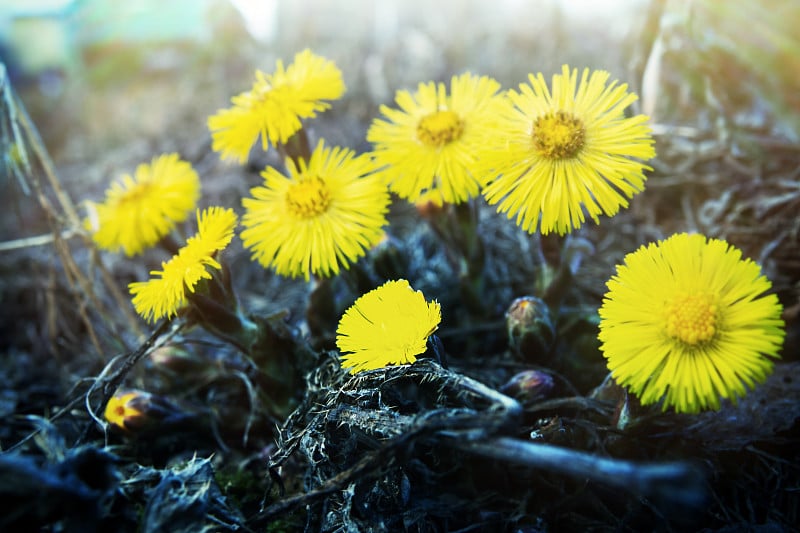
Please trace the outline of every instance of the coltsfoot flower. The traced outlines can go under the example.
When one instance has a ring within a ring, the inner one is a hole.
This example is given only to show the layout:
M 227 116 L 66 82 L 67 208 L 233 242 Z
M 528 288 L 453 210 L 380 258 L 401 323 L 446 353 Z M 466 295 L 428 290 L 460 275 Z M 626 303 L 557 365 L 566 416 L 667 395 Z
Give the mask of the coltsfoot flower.
M 720 397 L 734 402 L 756 384 L 763 382 L 770 373 L 785 336 L 781 305 L 774 294 L 764 294 L 772 287 L 757 264 L 741 257 L 741 252 L 722 240 L 708 239 L 704 235 L 680 233 L 662 241 L 644 246 L 625 257 L 625 263 L 607 283 L 608 291 L 599 312 L 601 349 L 614 379 L 635 394 L 644 406 L 663 400 L 663 410 L 673 406 L 676 412 L 692 413 L 720 407 Z
M 299 165 L 289 158 L 286 163 L 290 176 L 285 176 L 270 166 L 263 173 L 265 185 L 251 189 L 252 198 L 244 198 L 242 203 L 246 211 L 243 217 L 241 237 L 246 247 L 251 250 L 254 260 L 284 276 L 304 276 L 307 281 L 311 274 L 327 277 L 338 274 L 341 268 L 346 269 L 369 249 L 382 239 L 390 197 L 384 183 L 373 174 L 374 164 L 367 154 L 357 156 L 350 150 L 339 148 L 327 148 L 321 140 L 307 162 L 300 160 Z
M 375 145 L 374 155 L 391 190 L 402 198 L 415 202 L 434 193 L 442 200 L 449 203 L 460 203 L 480 193 L 480 177 L 476 172 L 476 166 L 483 143 L 484 129 L 490 116 L 490 105 L 500 89 L 500 84 L 492 78 L 465 73 L 451 78 L 449 96 L 445 84 L 432 82 L 419 84 L 418 89 L 413 95 L 405 90 L 398 91 L 395 100 L 399 109 L 381 106 L 381 113 L 389 120 L 375 119 L 369 129 L 366 139 Z
M 350 369 L 351 374 L 392 365 L 413 363 L 418 355 L 425 352 L 427 340 L 436 330 L 441 320 L 440 306 L 437 301 L 427 302 L 421 291 L 414 291 L 406 280 L 390 281 L 363 295 L 343 314 L 337 329 L 336 344 L 342 354 L 342 366 Z
M 115 393 L 109 400 L 104 411 L 104 417 L 109 423 L 126 432 L 138 427 L 142 425 L 146 418 L 145 412 L 145 404 L 149 395 L 136 391 L 124 391 Z
M 101 249 L 117 252 L 121 250 L 128 256 L 136 255 L 155 244 L 172 230 L 176 224 L 184 221 L 195 207 L 200 195 L 200 180 L 190 163 L 180 159 L 178 154 L 172 153 L 155 157 L 150 164 L 139 164 L 133 177 L 127 174 L 122 176 L 121 180 L 112 184 L 106 192 L 105 201 L 101 203 L 87 202 L 89 214 L 83 225 L 92 233 L 93 239 Z
M 561 74 L 553 76 L 551 93 L 541 73 L 529 76 L 529 84 L 521 84 L 518 92 L 511 90 L 495 107 L 496 119 L 486 131 L 484 150 L 482 156 L 485 180 L 483 194 L 490 205 L 498 204 L 498 211 L 516 219 L 516 224 L 531 234 L 539 228 L 543 235 L 555 231 L 562 235 L 580 227 L 589 215 L 597 224 L 601 213 L 612 217 L 635 194 L 642 191 L 646 179 L 642 171 L 652 169 L 641 162 L 655 156 L 650 128 L 646 124 L 648 117 L 642 115 L 626 118 L 623 112 L 638 96 L 627 92 L 627 85 L 607 84 L 609 72 L 584 69 L 579 82 L 577 70 L 564 65 Z
M 140 390 L 129 390 L 127 391 L 117 391 L 113 397 L 109 400 L 104 411 L 104 417 L 109 424 L 129 435 L 136 435 L 140 437 L 151 435 L 157 431 L 168 433 L 176 428 L 184 427 L 188 424 L 196 427 L 199 421 L 197 415 L 172 402 L 169 398 L 153 394 Z
M 132 301 L 137 312 L 151 323 L 161 318 L 174 316 L 187 303 L 186 290 L 193 292 L 200 279 L 211 279 L 208 267 L 220 270 L 221 266 L 214 257 L 217 252 L 223 250 L 232 239 L 237 218 L 233 210 L 219 207 L 211 207 L 198 214 L 198 232 L 168 261 L 162 263 L 162 270 L 151 272 L 151 280 L 144 282 L 134 282 L 129 284 L 129 290 L 133 297 Z
M 241 164 L 245 163 L 251 148 L 261 136 L 263 150 L 267 150 L 269 144 L 284 143 L 302 127 L 301 119 L 311 118 L 330 107 L 329 101 L 339 99 L 346 92 L 341 72 L 333 62 L 314 54 L 309 49 L 296 54 L 292 64 L 285 68 L 282 61 L 278 59 L 274 74 L 266 74 L 258 69 L 255 74 L 256 78 L 251 90 L 232 97 L 232 107 L 220 110 L 208 119 L 208 127 L 212 135 L 212 150 L 220 152 L 223 159 L 237 160 Z

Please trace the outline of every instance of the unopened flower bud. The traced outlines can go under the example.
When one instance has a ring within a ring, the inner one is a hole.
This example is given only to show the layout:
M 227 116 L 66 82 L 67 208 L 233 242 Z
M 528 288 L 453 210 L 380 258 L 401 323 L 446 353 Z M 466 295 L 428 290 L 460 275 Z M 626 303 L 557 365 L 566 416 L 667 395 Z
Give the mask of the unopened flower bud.
M 194 418 L 194 414 L 186 412 L 164 397 L 158 396 L 141 390 L 128 390 L 126 391 L 118 391 L 109 401 L 104 412 L 105 419 L 115 427 L 127 433 L 142 434 L 157 427 L 161 428 L 174 427 Z
M 513 352 L 524 359 L 531 361 L 541 361 L 546 359 L 552 347 L 555 337 L 555 330 L 547 304 L 540 299 L 532 296 L 524 296 L 514 300 L 506 313 L 506 325 L 510 347 Z
M 155 348 L 151 351 L 149 355 L 151 361 L 157 369 L 171 375 L 184 377 L 195 376 L 205 370 L 208 366 L 208 361 L 195 355 L 185 348 L 177 345 L 166 345 Z
M 622 430 L 636 423 L 643 413 L 647 412 L 647 408 L 643 407 L 635 395 L 631 394 L 623 387 L 618 384 L 609 373 L 602 383 L 590 392 L 589 397 L 593 400 L 613 404 L 615 407 L 610 423 L 620 430 Z
M 108 402 L 104 412 L 104 416 L 107 421 L 114 426 L 127 432 L 132 431 L 136 431 L 146 424 L 147 417 L 145 412 L 150 394 L 140 391 L 118 391 Z
M 535 370 L 527 370 L 514 375 L 500 390 L 501 392 L 516 399 L 522 403 L 532 403 L 546 398 L 550 395 L 554 388 L 554 379 L 547 373 Z

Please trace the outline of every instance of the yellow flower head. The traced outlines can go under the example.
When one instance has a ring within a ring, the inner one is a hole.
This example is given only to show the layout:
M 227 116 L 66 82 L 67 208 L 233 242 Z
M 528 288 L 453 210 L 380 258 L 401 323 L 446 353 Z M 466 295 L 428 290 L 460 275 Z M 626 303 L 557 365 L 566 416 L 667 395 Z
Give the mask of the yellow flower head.
M 483 193 L 489 204 L 498 204 L 498 211 L 516 218 L 516 224 L 532 234 L 539 226 L 543 235 L 555 230 L 562 235 L 581 226 L 587 213 L 597 224 L 599 214 L 614 216 L 621 206 L 627 207 L 629 198 L 643 190 L 645 178 L 642 170 L 651 168 L 633 158 L 647 160 L 655 156 L 650 129 L 645 123 L 649 118 L 641 114 L 627 119 L 622 111 L 638 98 L 627 90 L 627 85 L 608 84 L 609 72 L 584 70 L 579 83 L 577 71 L 563 65 L 561 75 L 553 75 L 551 93 L 542 74 L 528 76 L 530 84 L 521 84 L 518 92 L 511 90 L 496 106 L 496 120 L 488 130 L 482 155 L 486 181 Z
M 133 297 L 132 301 L 137 312 L 146 319 L 153 322 L 165 316 L 174 316 L 187 302 L 185 290 L 194 291 L 196 285 L 202 279 L 211 279 L 207 266 L 220 270 L 221 266 L 213 256 L 219 251 L 225 248 L 232 239 L 237 218 L 232 209 L 224 209 L 220 207 L 210 207 L 201 213 L 198 211 L 198 231 L 168 262 L 162 262 L 162 271 L 151 271 L 151 280 L 144 282 L 136 282 L 129 284 L 129 290 Z
M 292 64 L 285 68 L 282 61 L 278 59 L 274 74 L 267 74 L 256 70 L 256 79 L 251 90 L 242 93 L 232 98 L 233 107 L 220 110 L 208 119 L 208 127 L 212 134 L 212 150 L 220 152 L 223 159 L 236 159 L 240 164 L 246 161 L 251 148 L 261 136 L 263 150 L 267 150 L 269 144 L 284 143 L 302 127 L 301 119 L 316 117 L 316 113 L 328 109 L 331 105 L 324 100 L 337 100 L 346 91 L 341 72 L 333 62 L 305 50 L 296 55 Z
M 184 221 L 195 207 L 200 194 L 200 180 L 190 163 L 180 160 L 178 154 L 173 153 L 155 157 L 150 164 L 142 164 L 137 167 L 134 178 L 125 174 L 120 181 L 113 183 L 107 191 L 105 201 L 99 204 L 88 202 L 90 214 L 83 225 L 92 233 L 94 240 L 100 248 L 115 252 L 121 250 L 128 256 L 133 256 L 154 245 L 174 228 L 176 223 Z
M 145 417 L 143 401 L 147 397 L 136 391 L 132 392 L 117 392 L 107 403 L 104 413 L 104 418 L 111 424 L 124 431 L 128 431 L 142 422 Z
M 338 275 L 341 266 L 347 268 L 382 238 L 390 199 L 384 183 L 373 174 L 374 164 L 367 154 L 356 157 L 352 151 L 339 148 L 326 148 L 321 140 L 307 163 L 302 159 L 298 167 L 291 159 L 287 160 L 288 178 L 270 166 L 261 174 L 265 179 L 265 185 L 251 189 L 252 198 L 245 198 L 242 202 L 246 211 L 241 222 L 246 229 L 240 232 L 244 245 L 252 251 L 253 258 L 266 267 L 274 268 L 278 274 L 296 277 L 302 275 L 308 280 L 311 273 L 322 276 Z
M 692 413 L 720 407 L 720 397 L 734 401 L 757 383 L 763 382 L 772 370 L 772 358 L 777 357 L 785 334 L 781 317 L 782 307 L 774 294 L 764 295 L 772 285 L 761 273 L 760 267 L 749 259 L 743 260 L 740 251 L 721 240 L 709 239 L 702 235 L 681 233 L 657 243 L 642 247 L 627 256 L 607 285 L 609 289 L 599 311 L 601 348 L 615 380 L 638 396 L 642 404 L 652 404 L 664 398 L 663 408 L 674 407 L 676 411 Z
M 413 363 L 418 355 L 425 352 L 427 339 L 436 331 L 441 320 L 440 306 L 436 301 L 428 302 L 420 291 L 414 291 L 406 280 L 390 281 L 358 298 L 342 317 L 338 325 L 336 344 L 342 354 L 342 366 L 350 369 L 351 374 L 392 365 Z
M 374 119 L 366 138 L 375 145 L 374 156 L 391 190 L 411 202 L 416 202 L 425 195 L 435 191 L 447 203 L 460 203 L 480 193 L 480 180 L 475 168 L 478 155 L 483 143 L 482 135 L 489 116 L 490 105 L 500 88 L 500 83 L 488 77 L 478 77 L 467 73 L 451 79 L 449 96 L 444 83 L 421 83 L 413 95 L 406 91 L 398 91 L 396 96 L 397 110 L 381 105 L 381 112 L 388 120 Z

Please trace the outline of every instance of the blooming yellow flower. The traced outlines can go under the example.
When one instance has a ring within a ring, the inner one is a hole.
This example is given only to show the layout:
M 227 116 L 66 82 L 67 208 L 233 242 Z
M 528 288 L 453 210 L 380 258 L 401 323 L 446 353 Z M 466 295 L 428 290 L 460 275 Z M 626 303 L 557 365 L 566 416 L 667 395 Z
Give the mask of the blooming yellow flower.
M 427 339 L 436 331 L 441 320 L 440 306 L 436 301 L 428 302 L 420 291 L 414 291 L 406 280 L 390 281 L 358 298 L 342 317 L 338 325 L 336 344 L 342 354 L 342 366 L 350 369 L 351 374 L 366 370 L 381 368 L 390 365 L 414 363 L 417 355 L 425 352 Z
M 374 164 L 366 153 L 356 157 L 350 149 L 328 148 L 320 141 L 307 163 L 301 159 L 298 167 L 291 159 L 287 159 L 288 178 L 270 166 L 261 174 L 265 179 L 265 185 L 251 189 L 252 198 L 244 198 L 242 203 L 246 211 L 241 223 L 246 229 L 240 233 L 244 245 L 252 251 L 253 258 L 266 267 L 274 268 L 278 274 L 296 277 L 302 275 L 308 280 L 311 274 L 329 276 L 338 274 L 341 266 L 347 268 L 382 238 L 390 199 L 384 183 L 373 174 Z
M 657 243 L 642 247 L 627 256 L 607 285 L 609 289 L 599 310 L 601 347 L 612 375 L 619 384 L 628 388 L 646 405 L 664 399 L 663 408 L 674 407 L 677 412 L 695 413 L 707 409 L 719 409 L 721 397 L 734 401 L 757 383 L 763 382 L 772 370 L 772 358 L 777 357 L 785 334 L 781 317 L 782 307 L 774 294 L 765 295 L 772 285 L 762 274 L 759 266 L 722 240 L 708 239 L 702 235 L 681 233 Z
M 542 74 L 528 76 L 530 84 L 521 84 L 518 92 L 510 89 L 506 98 L 498 101 L 495 122 L 487 129 L 482 160 L 486 169 L 483 193 L 489 204 L 498 204 L 498 211 L 516 218 L 516 224 L 532 234 L 539 226 L 543 235 L 555 230 L 562 235 L 581 226 L 587 214 L 598 224 L 600 213 L 613 217 L 621 206 L 627 207 L 629 198 L 643 190 L 645 179 L 643 169 L 652 170 L 637 159 L 646 160 L 655 156 L 650 129 L 645 123 L 649 118 L 641 114 L 627 119 L 622 111 L 638 98 L 627 90 L 627 85 L 608 84 L 609 72 L 584 70 L 579 83 L 577 71 L 563 65 L 561 75 L 553 75 L 551 93 Z
M 184 221 L 195 207 L 200 194 L 200 180 L 190 163 L 179 159 L 178 154 L 172 153 L 155 157 L 150 164 L 141 164 L 137 167 L 134 178 L 127 174 L 121 177 L 121 181 L 113 183 L 107 191 L 105 201 L 101 203 L 87 202 L 89 215 L 84 224 L 92 234 L 94 240 L 100 248 L 115 252 L 121 250 L 128 256 L 133 256 L 154 245 L 174 228 L 176 223 Z
M 269 144 L 284 143 L 302 127 L 301 119 L 316 117 L 316 113 L 329 109 L 330 103 L 323 101 L 339 99 L 346 92 L 341 72 L 332 61 L 316 55 L 308 49 L 296 54 L 292 64 L 285 68 L 282 61 L 278 59 L 274 74 L 266 74 L 259 70 L 255 72 L 256 79 L 251 90 L 232 97 L 232 107 L 220 110 L 208 119 L 208 127 L 212 134 L 212 149 L 221 153 L 222 159 L 234 159 L 241 163 L 245 162 L 251 148 L 261 135 L 263 150 L 267 150 Z
M 151 280 L 144 282 L 134 282 L 129 284 L 129 290 L 133 297 L 132 301 L 137 312 L 143 317 L 152 322 L 166 316 L 173 316 L 187 301 L 185 290 L 193 292 L 200 279 L 211 279 L 207 266 L 220 270 L 221 266 L 213 256 L 219 251 L 225 248 L 232 239 L 237 218 L 232 209 L 224 209 L 220 207 L 211 207 L 198 214 L 198 231 L 168 262 L 162 262 L 162 271 L 151 271 Z
M 480 77 L 466 73 L 459 76 L 453 76 L 450 83 L 450 95 L 444 83 L 420 83 L 414 95 L 404 90 L 398 91 L 395 100 L 399 109 L 381 106 L 381 112 L 388 120 L 375 119 L 368 131 L 367 140 L 375 145 L 374 156 L 391 190 L 411 202 L 417 202 L 422 196 L 435 192 L 447 203 L 460 203 L 480 193 L 480 180 L 475 168 L 483 142 L 484 129 L 489 118 L 490 104 L 501 88 L 498 82 L 486 76 Z

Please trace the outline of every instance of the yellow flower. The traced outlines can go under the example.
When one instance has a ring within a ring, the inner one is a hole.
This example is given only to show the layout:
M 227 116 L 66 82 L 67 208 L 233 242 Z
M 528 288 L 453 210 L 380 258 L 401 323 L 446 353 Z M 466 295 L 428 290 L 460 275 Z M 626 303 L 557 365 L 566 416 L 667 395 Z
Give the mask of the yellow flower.
M 323 101 L 339 99 L 346 90 L 340 71 L 333 62 L 305 50 L 296 55 L 292 64 L 285 68 L 282 61 L 278 59 L 274 74 L 267 74 L 257 70 L 252 89 L 232 98 L 233 107 L 220 110 L 208 119 L 208 127 L 212 134 L 212 150 L 221 153 L 222 159 L 236 159 L 240 164 L 246 161 L 251 148 L 261 135 L 263 150 L 267 150 L 269 144 L 284 143 L 302 127 L 301 119 L 316 117 L 316 113 L 329 109 L 330 103 Z
M 94 240 L 100 248 L 115 252 L 121 249 L 128 256 L 133 256 L 154 245 L 174 228 L 176 223 L 184 221 L 195 207 L 200 194 L 200 180 L 190 163 L 180 160 L 177 153 L 156 156 L 150 164 L 139 164 L 133 177 L 124 174 L 120 182 L 113 183 L 107 191 L 105 201 L 101 203 L 88 202 L 89 216 L 83 225 L 92 232 Z
M 374 155 L 391 190 L 401 197 L 413 202 L 434 191 L 447 203 L 460 203 L 480 193 L 480 177 L 475 174 L 476 162 L 483 143 L 482 134 L 489 116 L 490 105 L 500 88 L 500 83 L 488 77 L 478 77 L 467 73 L 451 79 L 449 97 L 444 83 L 436 84 L 432 82 L 419 84 L 417 92 L 412 95 L 407 91 L 398 91 L 395 99 L 400 110 L 381 105 L 381 112 L 388 120 L 375 119 L 367 134 L 367 140 L 375 145 Z
M 104 418 L 111 424 L 125 431 L 129 431 L 132 428 L 140 424 L 145 417 L 143 409 L 142 394 L 138 392 L 118 392 L 107 403 L 104 413 Z
M 307 163 L 302 159 L 298 167 L 291 159 L 287 159 L 288 177 L 269 167 L 261 174 L 265 179 L 265 185 L 251 189 L 252 198 L 244 198 L 242 203 L 246 211 L 241 224 L 246 228 L 241 234 L 244 245 L 252 251 L 252 257 L 264 266 L 274 268 L 278 274 L 296 277 L 302 275 L 308 280 L 311 274 L 325 276 L 337 275 L 341 267 L 347 268 L 382 238 L 390 197 L 383 182 L 373 174 L 374 164 L 367 154 L 356 157 L 350 149 L 326 148 L 321 140 Z
M 663 408 L 674 407 L 677 412 L 695 413 L 707 409 L 719 409 L 721 397 L 734 401 L 756 384 L 763 382 L 772 370 L 772 358 L 776 358 L 785 334 L 781 317 L 782 307 L 774 294 L 765 295 L 772 285 L 761 273 L 760 266 L 748 259 L 742 260 L 740 251 L 721 240 L 709 239 L 702 235 L 681 233 L 657 243 L 642 247 L 627 256 L 607 285 L 609 289 L 599 310 L 601 347 L 612 375 L 619 384 L 628 388 L 646 405 L 664 399 Z
M 414 291 L 406 280 L 390 281 L 358 298 L 342 317 L 338 325 L 336 344 L 342 354 L 342 366 L 350 369 L 351 374 L 392 365 L 413 363 L 418 355 L 425 352 L 427 339 L 436 331 L 441 320 L 440 306 L 436 301 L 428 302 L 420 291 Z
M 146 319 L 153 322 L 165 316 L 170 317 L 175 315 L 180 308 L 187 304 L 185 289 L 193 292 L 200 279 L 210 279 L 211 275 L 206 268 L 220 269 L 221 265 L 215 260 L 214 255 L 219 251 L 225 248 L 232 239 L 237 218 L 232 209 L 224 209 L 220 207 L 210 207 L 201 213 L 198 211 L 198 231 L 168 262 L 162 262 L 162 271 L 151 271 L 151 280 L 144 282 L 134 282 L 129 284 L 129 290 L 133 297 L 132 301 L 137 312 Z
M 211 257 L 217 252 L 223 250 L 232 240 L 234 229 L 238 223 L 238 218 L 232 209 L 215 206 L 208 208 L 201 213 L 197 213 L 198 229 L 196 234 L 188 238 L 184 253 L 188 255 L 192 254 L 199 257 Z M 215 268 L 220 268 L 214 261 Z
M 496 105 L 496 120 L 487 131 L 482 160 L 486 169 L 483 193 L 489 204 L 498 204 L 498 211 L 515 218 L 518 225 L 532 234 L 539 226 L 543 235 L 555 230 L 562 235 L 581 226 L 587 214 L 598 224 L 598 214 L 613 216 L 621 207 L 627 207 L 629 198 L 643 190 L 645 179 L 643 169 L 652 170 L 637 159 L 646 160 L 655 156 L 650 129 L 645 123 L 649 118 L 641 114 L 627 119 L 622 111 L 638 98 L 627 90 L 627 85 L 607 84 L 608 72 L 584 70 L 579 83 L 577 72 L 564 64 L 561 75 L 553 75 L 551 94 L 541 73 L 529 76 L 530 85 L 521 83 L 518 92 L 512 90 Z

